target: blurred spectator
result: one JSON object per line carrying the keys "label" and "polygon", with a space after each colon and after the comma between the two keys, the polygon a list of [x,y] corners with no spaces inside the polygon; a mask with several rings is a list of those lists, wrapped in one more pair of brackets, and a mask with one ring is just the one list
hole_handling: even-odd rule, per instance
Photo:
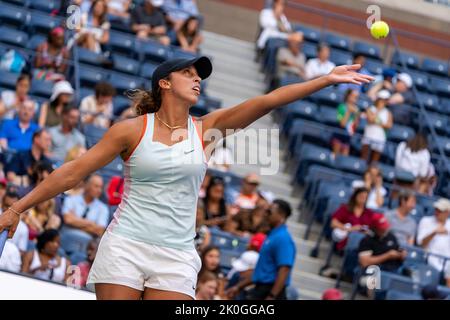
{"label": "blurred spectator", "polygon": [[354,133],[355,133],[360,121],[360,113],[357,103],[359,95],[359,91],[351,89],[348,89],[346,92],[343,103],[339,104],[337,110],[337,119],[341,127],[341,128],[345,129],[346,133],[334,132],[332,139],[332,150],[334,155],[343,155],[348,156],[350,152],[350,140]]}
{"label": "blurred spectator", "polygon": [[325,44],[320,44],[317,49],[318,57],[310,59],[306,64],[305,69],[306,79],[309,80],[325,75],[329,74],[336,66],[333,62],[329,61],[330,52],[330,48]]}
{"label": "blurred spectator", "polygon": [[163,3],[163,9],[167,14],[167,18],[169,22],[173,27],[177,31],[181,29],[183,24],[191,17],[196,17],[200,14],[195,0],[160,0],[161,6]]}
{"label": "blurred spectator", "polygon": [[372,165],[365,172],[363,177],[363,181],[353,181],[352,187],[355,189],[359,187],[364,187],[369,190],[369,194],[368,199],[366,205],[367,208],[375,210],[383,207],[385,202],[385,198],[388,192],[383,186],[383,178],[379,168],[376,166]]}
{"label": "blurred spectator", "polygon": [[301,45],[303,41],[303,35],[300,33],[296,33],[291,36],[288,40],[288,46],[279,48],[277,55],[277,75],[278,79],[282,79],[283,77],[293,75],[299,77],[303,82],[306,78],[305,71],[305,66],[306,60],[305,56],[301,50]]}
{"label": "blurred spectator", "polygon": [[57,282],[64,283],[68,275],[67,269],[70,265],[70,261],[59,254],[60,244],[60,236],[57,230],[51,229],[45,231],[37,237],[37,242],[36,249],[25,254],[22,267],[22,272],[30,274],[37,278]]}
{"label": "blurred spectator", "polygon": [[234,205],[242,209],[248,209],[250,210],[255,208],[258,200],[259,200],[260,196],[257,190],[260,184],[260,180],[259,176],[255,173],[248,174],[243,180],[240,193],[234,202]]}
{"label": "blurred spectator", "polygon": [[113,99],[116,94],[115,88],[106,82],[98,82],[95,87],[95,94],[85,97],[81,102],[80,107],[80,111],[82,115],[81,122],[85,124],[92,124],[99,127],[106,128],[110,128],[111,120],[113,116]]}
{"label": "blurred spectator", "polygon": [[[359,73],[367,75],[372,75],[365,67],[366,62],[366,58],[364,55],[360,54],[354,54],[352,64],[360,64],[361,66],[360,70],[358,70],[358,74]],[[338,84],[338,89],[344,91],[346,91],[350,89],[355,90],[359,92],[364,92],[366,87],[366,85],[360,85],[348,83]]]}
{"label": "blurred spectator", "polygon": [[103,45],[109,42],[109,34],[110,24],[107,20],[107,14],[108,6],[106,0],[94,0],[88,13],[83,13],[81,17],[81,25],[76,34],[75,37],[77,45],[84,48],[97,53],[102,53],[102,45]]}
{"label": "blurred spectator", "polygon": [[197,203],[196,222],[196,235],[194,240],[196,248],[198,252],[201,252],[209,246],[211,241],[211,234],[209,228],[205,224],[205,219],[204,206],[203,202],[200,198]]}
{"label": "blurred spectator", "polygon": [[251,282],[252,275],[257,263],[259,256],[259,252],[267,235],[260,233],[256,234],[250,239],[247,250],[237,259],[232,262],[232,268],[227,275],[228,281],[226,291],[227,298],[241,300],[245,298],[243,291],[246,288],[242,288],[241,284]]}
{"label": "blurred spectator", "polygon": [[55,200],[51,199],[43,202],[30,209],[29,213],[24,217],[24,221],[27,225],[29,230],[29,239],[32,240],[36,239],[38,235],[42,233],[45,230],[54,229],[58,230],[61,225],[61,219],[55,212]]}
{"label": "blurred spectator", "polygon": [[435,181],[434,167],[431,161],[431,155],[428,149],[428,141],[420,132],[408,141],[399,143],[396,150],[395,167],[412,173],[416,178],[415,189],[421,193],[429,193],[430,186],[431,188]]}
{"label": "blurred spectator", "polygon": [[332,214],[331,227],[333,230],[333,240],[337,242],[336,247],[337,250],[343,250],[347,242],[347,237],[349,232],[364,232],[368,230],[371,224],[374,212],[366,207],[369,191],[366,187],[359,188],[356,188],[353,192],[348,203],[339,207],[337,211]]}
{"label": "blurred spectator", "polygon": [[23,186],[19,189],[21,197],[22,196],[23,196],[30,192],[33,188],[43,181],[52,171],[53,173],[53,168],[52,164],[48,161],[37,161],[31,165],[31,173],[29,177],[29,185],[27,186]]}
{"label": "blurred spectator", "polygon": [[40,129],[33,134],[31,149],[19,152],[14,155],[11,162],[6,166],[7,172],[8,180],[17,185],[24,186],[28,186],[30,183],[30,178],[32,174],[32,168],[35,163],[39,161],[51,162],[47,156],[51,146],[51,137],[48,131],[44,129]]}
{"label": "blurred spectator", "polygon": [[32,138],[34,134],[39,128],[38,124],[32,121],[34,117],[35,111],[34,101],[28,100],[18,107],[18,118],[5,120],[2,125],[0,131],[0,147],[6,150],[20,151],[30,150],[32,145]]}
{"label": "blurred spectator", "polygon": [[131,18],[131,23],[132,29],[136,34],[139,39],[152,39],[157,41],[165,45],[170,45],[170,39],[167,35],[167,30],[165,21],[164,16],[160,8],[164,1],[160,0],[145,0],[141,6],[136,7],[132,13]]}
{"label": "blurred spectator", "polygon": [[448,299],[448,295],[443,292],[439,290],[437,286],[429,284],[429,285],[424,286],[421,291],[421,295],[423,300],[444,300]]}
{"label": "blurred spectator", "polygon": [[382,90],[386,90],[390,92],[391,94],[394,90],[394,86],[393,82],[397,72],[396,69],[390,68],[386,68],[384,69],[383,70],[382,77],[374,81],[371,87],[368,91],[367,94],[372,101],[375,101],[377,98],[377,93]]}
{"label": "blurred spectator", "polygon": [[365,238],[361,240],[358,251],[359,251],[359,260],[360,266],[364,269],[373,265],[379,266],[381,270],[385,271],[394,272],[394,273],[399,271],[407,254],[405,250],[401,248],[394,234],[390,230],[390,225],[388,219],[382,214],[376,212],[373,216],[371,227],[373,234],[369,234]]}
{"label": "blurred spectator", "polygon": [[291,25],[288,20],[284,13],[285,0],[274,0],[271,8],[266,8],[261,11],[259,18],[259,26],[261,31],[258,38],[257,43],[257,47],[261,50],[265,48],[267,40],[270,38],[279,38],[288,40],[292,37],[298,37],[301,32],[293,32]]}
{"label": "blurred spectator", "polygon": [[196,291],[195,300],[216,300],[221,298],[217,296],[218,288],[218,277],[214,272],[206,271],[201,274],[199,274]]}
{"label": "blurred spectator", "polygon": [[[20,220],[15,233],[11,240],[19,250],[22,257],[27,250],[29,235],[29,231],[27,226],[24,221]],[[9,189],[6,193],[2,200],[1,212],[4,212],[20,199],[19,195],[15,190]]]}
{"label": "blurred spectator", "polygon": [[73,147],[78,146],[85,147],[86,143],[84,135],[76,128],[78,124],[80,114],[79,110],[75,107],[69,105],[63,108],[62,115],[62,124],[57,126],[49,128],[49,132],[52,137],[52,160],[58,161],[61,163],[63,162],[67,154]]}
{"label": "blurred spectator", "polygon": [[398,208],[387,211],[385,215],[389,222],[391,226],[391,231],[396,237],[400,246],[410,245],[410,246],[414,245],[417,228],[417,224],[415,220],[410,216],[411,211],[416,207],[416,198],[413,192],[406,190],[402,190],[399,194],[398,200],[399,204]]}
{"label": "blurred spectator", "polygon": [[391,98],[389,100],[389,105],[401,104],[405,103],[410,104],[414,102],[414,93],[410,90],[413,84],[412,78],[409,74],[405,73],[400,73],[395,77],[393,82],[394,86]]}
{"label": "blurred spectator", "polygon": [[222,178],[216,177],[211,179],[209,184],[206,190],[206,194],[204,200],[205,225],[210,226],[218,226],[222,228],[224,227],[226,221],[229,216],[229,210],[225,202],[225,184]]}
{"label": "blurred spectator", "polygon": [[198,275],[199,279],[205,272],[210,272],[214,273],[217,277],[217,284],[218,282],[217,290],[217,294],[221,297],[225,297],[224,289],[226,285],[226,278],[222,272],[220,266],[220,249],[215,246],[207,246],[201,254],[202,266],[200,271]]}
{"label": "blurred spectator", "polygon": [[40,110],[39,120],[38,122],[41,127],[52,127],[61,124],[61,115],[63,110],[66,105],[70,103],[73,97],[74,90],[69,82],[65,81],[60,81],[54,85],[52,94],[48,103],[43,103]]}
{"label": "blurred spectator", "polygon": [[21,270],[22,261],[20,251],[11,239],[8,239],[5,244],[3,250],[2,254],[0,257],[0,270],[4,270],[19,273]]}
{"label": "blurred spectator", "polygon": [[322,295],[322,300],[344,300],[344,297],[342,292],[338,289],[334,288],[330,288],[330,289],[325,290]]}
{"label": "blurred spectator", "polygon": [[71,0],[72,4],[74,4],[80,7],[81,11],[81,13],[88,13],[91,7],[93,0]]}
{"label": "blurred spectator", "polygon": [[31,80],[29,74],[21,74],[18,78],[16,84],[16,91],[6,90],[2,91],[0,98],[0,116],[3,120],[8,119],[14,119],[18,113],[19,107],[27,101],[31,100],[33,102],[35,111],[36,113],[38,110],[38,104],[34,101],[28,96],[31,84]]}
{"label": "blurred spectator", "polygon": [[6,179],[4,178],[0,178],[0,202],[2,202],[5,195],[7,191],[7,187],[8,183]]}
{"label": "blurred spectator", "polygon": [[245,237],[249,236],[258,232],[262,232],[269,231],[270,227],[267,221],[267,212],[268,208],[263,205],[257,205],[253,210],[245,209],[241,209],[238,213],[231,217],[227,223],[226,231],[236,235]]}
{"label": "blurred spectator", "polygon": [[[271,205],[268,219],[272,228],[260,250],[259,258],[253,273],[251,281],[256,285],[249,293],[248,299],[269,299],[286,300],[286,287],[290,285],[291,271],[295,262],[296,248],[295,244],[287,229],[286,222],[291,214],[291,205],[282,199],[275,199]],[[239,285],[238,289],[242,289],[248,285],[250,280]]]}
{"label": "blurred spectator", "polygon": [[[433,216],[425,216],[420,220],[417,231],[417,244],[424,248],[427,252],[441,256],[450,258],[450,220],[448,219],[450,214],[450,200],[442,198],[434,203],[435,213]],[[439,271],[443,271],[444,267],[444,259],[436,256],[430,255],[427,260],[429,264]],[[447,284],[450,288],[450,264],[447,263],[444,271]]]}
{"label": "blurred spectator", "polygon": [[174,45],[179,46],[184,50],[194,53],[198,53],[200,49],[199,47],[203,40],[203,37],[200,32],[200,23],[197,17],[192,16],[185,20],[179,29],[176,33],[176,40]]}
{"label": "blurred spectator", "polygon": [[67,70],[67,63],[70,58],[70,50],[65,45],[64,29],[61,27],[53,28],[48,35],[47,40],[41,44],[36,49],[36,56],[34,64],[33,78],[38,80],[57,81],[65,80],[65,73]]}
{"label": "blurred spectator", "polygon": [[226,139],[222,139],[222,141],[218,143],[215,147],[212,152],[212,154],[208,163],[208,167],[211,168],[225,172],[228,172],[231,164],[233,163],[233,154],[226,144]]}
{"label": "blurred spectator", "polygon": [[137,116],[135,108],[131,107],[125,109],[121,114],[118,121],[124,120],[127,119],[135,118]]}
{"label": "blurred spectator", "polygon": [[[393,117],[386,105],[387,102],[390,97],[390,93],[386,90],[383,90],[377,93],[377,99],[375,102],[375,106],[368,108],[366,112],[367,116],[367,124],[364,131],[364,135],[362,139],[362,143],[361,158],[369,162],[378,162],[384,149],[387,138],[387,131],[393,126]],[[372,154],[369,154],[370,150]]]}
{"label": "blurred spectator", "polygon": [[130,17],[129,10],[132,0],[108,0],[107,5],[108,9],[108,13],[113,16],[116,17],[124,19],[128,19]]}
{"label": "blurred spectator", "polygon": [[[99,200],[103,190],[103,178],[97,175],[92,175],[86,179],[86,187],[83,195],[69,196],[65,199],[62,212],[64,224],[61,232],[63,239],[77,239],[80,243],[86,245],[94,237],[100,237],[104,232],[109,222],[109,212],[108,208],[103,202]],[[63,240],[64,249],[69,253],[79,251],[78,244],[73,241],[67,244]]]}
{"label": "blurred spectator", "polygon": [[79,286],[82,287],[86,287],[86,284],[89,273],[96,256],[98,248],[100,242],[100,238],[96,237],[90,241],[87,247],[86,253],[87,255],[87,260],[81,262],[77,264],[80,270],[80,281]]}

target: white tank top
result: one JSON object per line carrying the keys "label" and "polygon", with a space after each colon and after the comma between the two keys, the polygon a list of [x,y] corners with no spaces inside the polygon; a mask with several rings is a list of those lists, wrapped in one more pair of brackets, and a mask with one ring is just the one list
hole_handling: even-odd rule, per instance
{"label": "white tank top", "polygon": [[169,147],[161,142],[153,141],[154,123],[155,119],[154,114],[145,114],[144,119],[144,129],[139,143],[128,159],[124,163],[124,191],[122,199],[109,226],[107,231],[138,241],[178,249],[189,250],[194,248],[196,212],[198,195],[207,167],[207,162],[200,136],[191,115],[188,120],[188,138]]}
{"label": "white tank top", "polygon": [[[63,282],[65,277],[67,263],[65,258],[61,256],[61,260],[59,266],[56,258],[51,259],[48,263],[50,267],[44,271],[40,270],[36,270],[33,274],[36,278],[47,280],[51,280],[57,282]],[[34,250],[33,258],[32,262],[30,266],[30,270],[34,270],[40,268],[42,264],[37,250]]]}

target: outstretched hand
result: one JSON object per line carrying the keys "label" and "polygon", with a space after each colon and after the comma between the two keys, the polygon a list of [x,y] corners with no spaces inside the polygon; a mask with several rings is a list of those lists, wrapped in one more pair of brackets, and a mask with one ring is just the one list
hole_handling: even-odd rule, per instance
{"label": "outstretched hand", "polygon": [[353,65],[345,65],[339,66],[334,68],[328,76],[333,84],[344,83],[350,83],[358,85],[361,85],[365,83],[369,83],[375,79],[372,76],[361,74],[357,72],[361,67],[360,63]]}

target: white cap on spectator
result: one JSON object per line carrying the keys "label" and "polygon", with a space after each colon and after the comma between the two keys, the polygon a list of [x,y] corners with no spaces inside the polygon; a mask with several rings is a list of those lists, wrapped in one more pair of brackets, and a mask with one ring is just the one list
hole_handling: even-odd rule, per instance
{"label": "white cap on spectator", "polygon": [[377,99],[380,99],[387,100],[391,97],[391,93],[387,90],[380,90],[377,94]]}
{"label": "white cap on spectator", "polygon": [[401,73],[397,75],[397,80],[404,82],[407,87],[410,88],[411,88],[413,83],[412,79],[410,75],[406,73]]}
{"label": "white cap on spectator", "polygon": [[160,7],[164,4],[164,0],[147,0],[155,7]]}
{"label": "white cap on spectator", "polygon": [[55,83],[52,94],[50,98],[50,101],[54,101],[60,94],[74,94],[74,90],[71,85],[68,81],[60,81],[56,83]]}
{"label": "white cap on spectator", "polygon": [[437,209],[442,212],[449,211],[450,211],[450,202],[449,200],[444,198],[440,198],[440,199],[433,203],[433,207]]}
{"label": "white cap on spectator", "polygon": [[254,269],[257,263],[259,257],[259,253],[255,251],[246,251],[236,260],[232,262],[232,268],[236,270],[237,272],[241,272]]}

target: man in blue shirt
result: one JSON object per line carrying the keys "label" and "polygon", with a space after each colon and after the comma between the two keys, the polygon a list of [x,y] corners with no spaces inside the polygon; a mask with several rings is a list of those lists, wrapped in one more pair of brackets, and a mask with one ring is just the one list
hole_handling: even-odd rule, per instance
{"label": "man in blue shirt", "polygon": [[296,249],[295,244],[287,229],[286,221],[291,214],[291,207],[289,203],[280,199],[275,199],[271,205],[269,211],[268,220],[271,227],[271,230],[261,248],[258,261],[254,270],[251,280],[243,281],[234,287],[228,290],[227,294],[231,297],[235,296],[238,292],[246,287],[252,282],[256,285],[249,293],[247,298],[254,300],[271,299],[286,300],[286,288],[290,283],[290,275],[295,261]]}
{"label": "man in blue shirt", "polygon": [[19,107],[18,114],[18,119],[9,119],[4,121],[0,131],[0,145],[3,149],[8,150],[22,151],[31,149],[33,135],[40,127],[32,121],[35,114],[35,107],[33,101],[26,101]]}

